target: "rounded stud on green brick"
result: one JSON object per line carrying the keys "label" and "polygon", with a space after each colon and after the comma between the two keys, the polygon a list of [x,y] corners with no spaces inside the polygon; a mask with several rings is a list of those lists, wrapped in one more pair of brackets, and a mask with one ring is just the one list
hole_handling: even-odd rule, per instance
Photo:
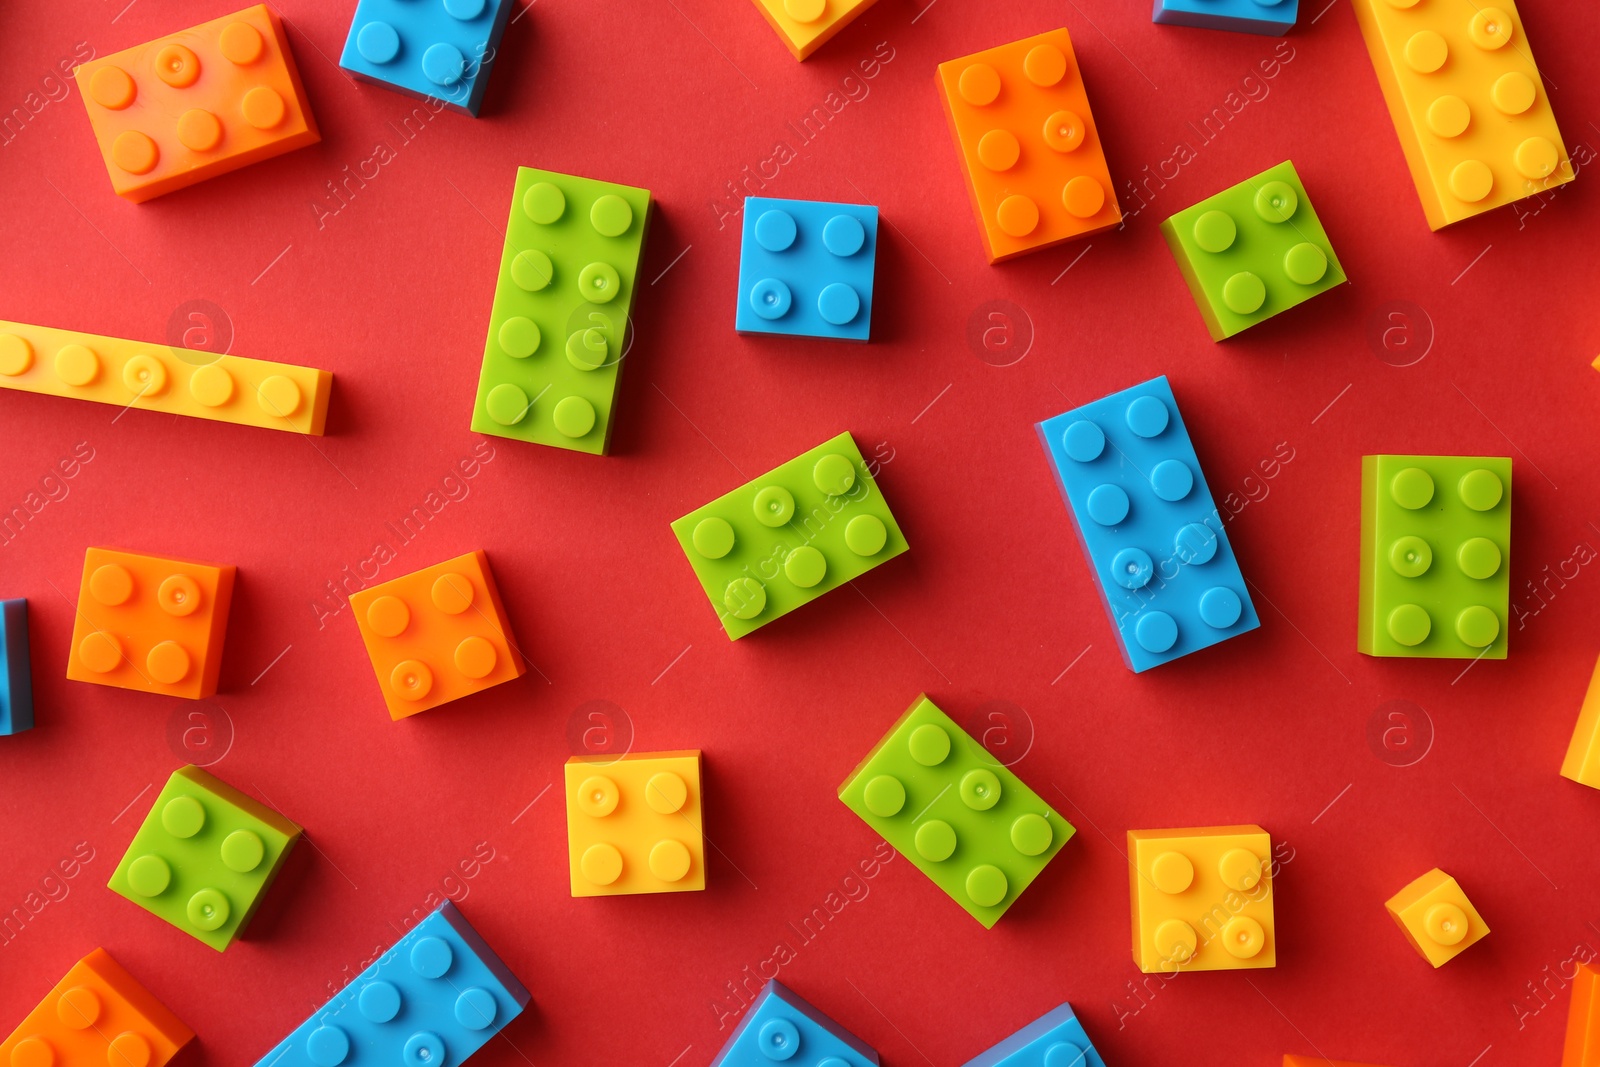
{"label": "rounded stud on green brick", "polygon": [[1457,615],[1455,626],[1457,635],[1464,644],[1474,648],[1487,648],[1495,641],[1500,631],[1499,619],[1491,609],[1482,605],[1474,605],[1466,608]]}
{"label": "rounded stud on green brick", "polygon": [[868,781],[863,791],[863,803],[872,814],[882,818],[889,818],[899,813],[904,806],[906,795],[903,784],[891,775],[878,775]]}
{"label": "rounded stud on green brick", "polygon": [[240,829],[233,832],[223,841],[220,851],[221,860],[227,868],[238,873],[248,873],[258,868],[265,857],[265,846],[259,835],[249,830]]}
{"label": "rounded stud on green brick", "polygon": [[1427,542],[1417,536],[1405,536],[1396,540],[1390,548],[1388,556],[1391,567],[1397,574],[1407,578],[1416,578],[1427,572],[1432,562],[1432,551]]}
{"label": "rounded stud on green brick", "polygon": [[1222,292],[1224,305],[1237,315],[1250,315],[1259,310],[1265,302],[1266,291],[1264,283],[1256,274],[1248,271],[1234,273],[1224,284]]}
{"label": "rounded stud on green brick", "polygon": [[920,765],[931,767],[941,764],[950,754],[951,740],[948,734],[942,727],[931,723],[919,726],[912,732],[908,740],[908,749],[912,758]]}
{"label": "rounded stud on green brick", "polygon": [[1499,548],[1494,542],[1482,537],[1473,537],[1462,543],[1457,552],[1457,562],[1462,572],[1472,579],[1484,580],[1493,576],[1499,571],[1502,560],[1502,555]]}
{"label": "rounded stud on green brick", "polygon": [[966,888],[969,899],[981,907],[995,907],[1003,901],[1008,891],[1008,882],[1003,872],[993,865],[983,864],[972,869],[966,879]]}
{"label": "rounded stud on green brick", "polygon": [[512,316],[503,322],[496,337],[502,350],[511,357],[521,359],[532,355],[537,349],[541,340],[541,333],[536,323],[526,317]]}
{"label": "rounded stud on green brick", "polygon": [[957,840],[954,829],[945,821],[937,819],[930,819],[921,824],[917,829],[914,836],[914,845],[919,855],[928,860],[935,862],[941,862],[949,858],[954,852]]}
{"label": "rounded stud on green brick", "polygon": [[740,577],[729,583],[724,592],[723,603],[728,612],[738,619],[745,620],[754,619],[762,613],[766,604],[767,597],[763,586],[754,579],[747,577]]}
{"label": "rounded stud on green brick", "polygon": [[1396,473],[1390,483],[1390,495],[1392,500],[1401,507],[1410,510],[1416,510],[1425,506],[1431,501],[1434,491],[1434,483],[1432,478],[1424,469],[1410,466]]}
{"label": "rounded stud on green brick", "polygon": [[128,885],[133,892],[142,897],[155,897],[166,891],[171,881],[171,869],[165,860],[155,855],[142,855],[133,860],[127,871]]}
{"label": "rounded stud on green brick", "polygon": [[812,471],[813,483],[821,491],[832,496],[842,495],[850,490],[855,483],[856,473],[854,465],[845,456],[835,453],[830,453],[821,457],[815,464]]}
{"label": "rounded stud on green brick", "polygon": [[696,525],[692,533],[691,539],[697,553],[708,559],[722,559],[735,545],[735,534],[731,525],[724,519],[712,516],[702,520]]}
{"label": "rounded stud on green brick", "polygon": [[1259,217],[1269,223],[1276,224],[1288,221],[1295,214],[1298,207],[1298,195],[1292,186],[1282,180],[1274,180],[1266,183],[1258,189],[1254,198],[1254,208]]}
{"label": "rounded stud on green brick", "polygon": [[1461,500],[1467,507],[1479,512],[1489,511],[1498,505],[1503,495],[1504,487],[1498,476],[1489,470],[1480,468],[1470,471],[1462,476],[1458,484],[1458,492]]}
{"label": "rounded stud on green brick", "polygon": [[1020,854],[1028,856],[1042,855],[1053,842],[1053,831],[1047,819],[1036,813],[1028,812],[1013,820],[1010,830],[1010,839],[1013,846]]}
{"label": "rounded stud on green brick", "polygon": [[875,555],[884,548],[887,538],[887,528],[880,518],[873,515],[860,515],[851,519],[846,525],[845,534],[846,546],[856,555],[866,557]]}
{"label": "rounded stud on green brick", "polygon": [[605,194],[597,199],[591,209],[590,220],[593,228],[603,236],[614,238],[620,236],[628,230],[633,219],[632,209],[625,200],[614,194]]}
{"label": "rounded stud on green brick", "polygon": [[520,252],[514,257],[511,266],[512,281],[524,291],[535,292],[542,290],[549,285],[553,277],[553,265],[548,255],[539,249],[528,249]]}
{"label": "rounded stud on green brick", "polygon": [[583,267],[579,274],[579,294],[587,301],[598,304],[608,303],[617,297],[621,290],[620,278],[616,269],[609,264],[602,262],[593,262]]}
{"label": "rounded stud on green brick", "polygon": [[1313,285],[1322,280],[1327,273],[1328,261],[1326,256],[1320,248],[1308,242],[1301,242],[1290,248],[1284,257],[1283,264],[1284,274],[1296,283],[1305,286]]}
{"label": "rounded stud on green brick", "polygon": [[798,587],[809,589],[820,583],[826,575],[827,567],[826,559],[822,553],[812,546],[800,546],[789,553],[784,562],[783,567],[785,575],[791,583]]}
{"label": "rounded stud on green brick", "polygon": [[202,888],[191,896],[186,905],[185,912],[188,922],[197,929],[208,932],[218,930],[227,923],[231,912],[229,901],[223,893],[213,888]]}
{"label": "rounded stud on green brick", "polygon": [[1431,619],[1425,609],[1415,604],[1402,604],[1393,609],[1386,620],[1386,628],[1390,637],[1401,645],[1413,647],[1425,641],[1431,630]]}
{"label": "rounded stud on green brick", "polygon": [[506,382],[496,386],[488,393],[485,403],[486,412],[493,421],[502,426],[510,426],[521,422],[527,415],[531,403],[526,393],[516,386]]}
{"label": "rounded stud on green brick", "polygon": [[186,839],[194,836],[204,827],[206,819],[205,809],[198,799],[190,796],[179,796],[171,799],[162,807],[161,820],[163,828],[174,837]]}
{"label": "rounded stud on green brick", "polygon": [[753,502],[754,517],[763,525],[772,528],[778,528],[789,522],[795,511],[795,502],[792,494],[780,486],[767,486],[758,491]]}
{"label": "rounded stud on green brick", "polygon": [[1002,792],[1000,780],[992,771],[986,768],[977,768],[966,773],[962,778],[959,785],[959,795],[964,805],[970,809],[978,811],[986,811],[992,808],[999,802]]}
{"label": "rounded stud on green brick", "polygon": [[545,225],[558,221],[564,213],[566,205],[565,197],[560,188],[550,182],[535,182],[525,191],[522,202],[523,212],[535,223]]}
{"label": "rounded stud on green brick", "polygon": [[1236,238],[1237,228],[1235,221],[1225,212],[1218,210],[1208,210],[1200,215],[1194,222],[1192,233],[1196,244],[1206,252],[1215,254],[1223,252],[1232,246]]}
{"label": "rounded stud on green brick", "polygon": [[567,396],[557,403],[552,413],[552,421],[557,431],[567,438],[576,439],[585,436],[594,428],[596,421],[596,413],[592,404],[584,398],[576,396]]}

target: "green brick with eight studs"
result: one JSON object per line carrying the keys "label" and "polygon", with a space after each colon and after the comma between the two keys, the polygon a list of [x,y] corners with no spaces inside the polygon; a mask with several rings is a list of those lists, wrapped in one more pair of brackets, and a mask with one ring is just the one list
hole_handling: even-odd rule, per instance
{"label": "green brick with eight studs", "polygon": [[1292,162],[1287,161],[1168,218],[1160,226],[1215,342],[1232,336],[1347,280]]}
{"label": "green brick with eight studs", "polygon": [[1512,467],[1510,458],[1400,455],[1363,456],[1358,651],[1375,656],[1430,658],[1504,659],[1507,654]]}
{"label": "green brick with eight studs", "polygon": [[851,435],[847,431],[673,522],[672,528],[731,640],[736,639],[858,577],[909,548]]}
{"label": "green brick with eight studs", "polygon": [[518,168],[471,426],[476,432],[602,455],[608,448],[620,365],[630,341],[629,322],[652,195],[647,190],[529,168]]}
{"label": "green brick with eight studs", "polygon": [[299,826],[199,768],[190,765],[173,772],[108,883],[109,888],[219,951],[225,950],[245,927],[301,831]]}

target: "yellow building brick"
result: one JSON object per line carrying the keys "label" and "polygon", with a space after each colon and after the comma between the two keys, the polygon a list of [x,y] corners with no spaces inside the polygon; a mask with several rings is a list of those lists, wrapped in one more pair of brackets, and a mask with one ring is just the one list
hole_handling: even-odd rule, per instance
{"label": "yellow building brick", "polygon": [[1255,969],[1275,966],[1276,944],[1273,916],[1270,836],[1255,824],[1204,828],[1128,831],[1133,959],[1144,973],[1184,970]]}
{"label": "yellow building brick", "polygon": [[1571,181],[1575,175],[1513,0],[1351,0],[1430,226],[1434,230]]}
{"label": "yellow building brick", "polygon": [[1561,775],[1581,784],[1600,789],[1600,662],[1597,662],[1565,757],[1561,766]]}
{"label": "yellow building brick", "polygon": [[565,782],[572,897],[579,897],[702,890],[705,886],[705,858],[702,819],[701,753],[696,750],[622,756],[574,757],[566,763]]}
{"label": "yellow building brick", "polygon": [[1388,901],[1386,907],[1413,946],[1436,968],[1448,961],[1488,934],[1489,929],[1454,878],[1435,868],[1413,881]]}
{"label": "yellow building brick", "polygon": [[876,0],[754,0],[755,4],[797,60],[803,61],[863,12],[872,7]]}

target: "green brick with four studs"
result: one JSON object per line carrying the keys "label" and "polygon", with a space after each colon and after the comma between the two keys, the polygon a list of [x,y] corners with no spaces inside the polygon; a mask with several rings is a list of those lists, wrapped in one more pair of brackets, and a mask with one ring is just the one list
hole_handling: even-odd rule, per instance
{"label": "green brick with four studs", "polygon": [[1073,835],[1076,829],[935,705],[921,695],[838,789],[841,800],[986,928],[990,929]]}
{"label": "green brick with four studs", "polygon": [[1285,162],[1168,218],[1160,225],[1214,341],[1224,340],[1347,280],[1292,162]]}
{"label": "green brick with four studs", "polygon": [[847,431],[670,524],[731,640],[736,639],[858,577],[909,548],[851,435]]}
{"label": "green brick with four studs", "polygon": [[114,891],[219,951],[225,950],[244,929],[301,831],[300,827],[203,770],[190,765],[173,773],[107,884]]}
{"label": "green brick with four studs", "polygon": [[1390,657],[1500,659],[1507,656],[1512,469],[1510,458],[1400,455],[1363,456],[1358,650],[1369,655]]}
{"label": "green brick with four studs", "polygon": [[647,190],[529,168],[518,168],[471,427],[481,433],[597,454],[607,451],[620,366],[631,338],[629,322],[652,195]]}

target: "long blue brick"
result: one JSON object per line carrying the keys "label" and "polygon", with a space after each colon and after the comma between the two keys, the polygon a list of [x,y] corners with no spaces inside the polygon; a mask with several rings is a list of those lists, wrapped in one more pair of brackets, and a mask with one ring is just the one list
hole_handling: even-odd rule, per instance
{"label": "long blue brick", "polygon": [[449,901],[421,922],[260,1061],[256,1067],[457,1067],[521,1012],[530,1000],[529,993]]}
{"label": "long blue brick", "polygon": [[769,981],[710,1067],[718,1067],[825,1067],[877,1067],[880,1058],[874,1050],[777,980]]}
{"label": "long blue brick", "polygon": [[34,721],[27,623],[27,603],[25,599],[0,600],[0,736],[15,734],[32,728]]}
{"label": "long blue brick", "polygon": [[1128,666],[1138,673],[1259,627],[1259,620],[1167,379],[1163,375],[1037,424]]}

